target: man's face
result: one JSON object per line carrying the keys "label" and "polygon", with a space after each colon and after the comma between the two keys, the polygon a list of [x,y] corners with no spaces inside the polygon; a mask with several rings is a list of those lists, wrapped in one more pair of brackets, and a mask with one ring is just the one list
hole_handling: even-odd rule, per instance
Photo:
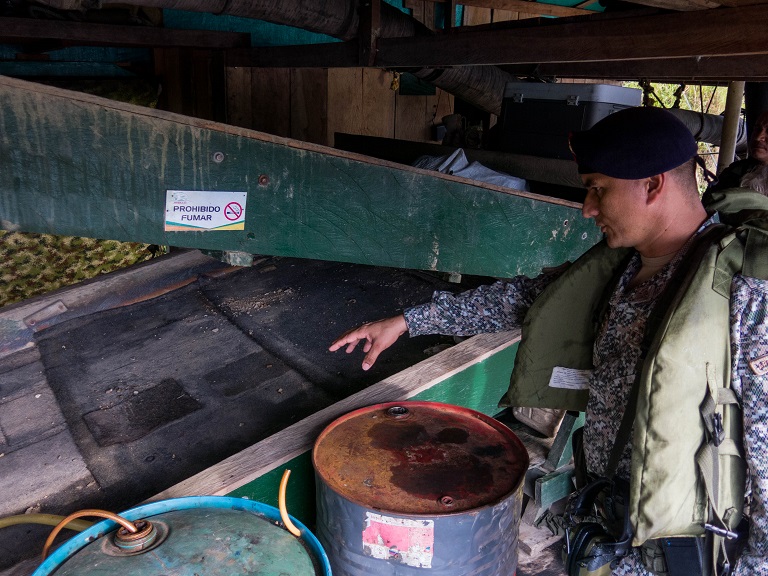
{"label": "man's face", "polygon": [[750,156],[763,164],[768,164],[768,112],[763,112],[758,119],[755,125],[750,139],[749,148]]}
{"label": "man's face", "polygon": [[648,189],[649,179],[633,180],[618,179],[597,173],[580,175],[588,192],[583,205],[583,215],[587,218],[594,218],[596,224],[602,231],[610,248],[631,247],[639,249],[647,242],[651,231],[650,219],[647,208]]}

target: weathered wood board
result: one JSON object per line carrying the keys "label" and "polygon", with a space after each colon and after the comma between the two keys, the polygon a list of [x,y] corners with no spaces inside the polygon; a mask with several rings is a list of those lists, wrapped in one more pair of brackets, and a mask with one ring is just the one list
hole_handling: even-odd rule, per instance
{"label": "weathered wood board", "polygon": [[[0,226],[5,229],[124,240],[184,247],[342,261],[367,264],[504,277],[538,272],[541,267],[579,256],[599,239],[598,228],[581,217],[579,205],[444,175],[239,128],[7,78],[0,78]],[[166,232],[165,227],[167,190],[247,193],[243,230]]]}

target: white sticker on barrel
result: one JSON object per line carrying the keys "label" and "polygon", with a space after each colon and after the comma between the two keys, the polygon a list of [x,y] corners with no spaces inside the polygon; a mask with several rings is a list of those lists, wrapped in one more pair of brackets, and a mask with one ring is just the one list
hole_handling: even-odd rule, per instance
{"label": "white sticker on barrel", "polygon": [[416,520],[390,517],[366,511],[365,528],[362,533],[362,541],[364,553],[374,558],[393,561],[414,567],[431,568],[432,559],[434,554],[434,520]]}

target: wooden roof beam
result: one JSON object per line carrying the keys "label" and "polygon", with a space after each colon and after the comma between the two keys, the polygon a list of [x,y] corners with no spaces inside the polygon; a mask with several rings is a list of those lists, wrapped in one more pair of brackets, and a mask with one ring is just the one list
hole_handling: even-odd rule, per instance
{"label": "wooden roof beam", "polygon": [[90,46],[123,46],[157,48],[162,47],[179,47],[221,49],[250,46],[250,34],[243,33],[212,31],[184,30],[138,26],[112,25],[95,23],[71,22],[25,18],[2,17],[0,21],[0,43],[18,44],[37,43],[43,40],[59,40],[65,45]]}
{"label": "wooden roof beam", "polygon": [[531,25],[496,30],[468,31],[430,37],[380,38],[375,66],[383,67],[435,67],[465,65],[616,61],[768,54],[768,37],[765,33],[765,23],[768,19],[768,5],[756,5],[742,8],[719,8],[712,10],[632,16],[598,15],[566,20],[533,19]]}
{"label": "wooden roof beam", "polygon": [[686,82],[721,83],[734,79],[741,79],[751,81],[766,81],[768,77],[768,55],[680,58],[619,62],[615,61],[506,65],[500,68],[516,76],[575,78],[596,78],[618,80],[634,80],[646,78],[652,81],[669,82]]}
{"label": "wooden roof beam", "polygon": [[[468,6],[493,9],[506,10],[542,16],[553,16],[564,17],[594,14],[596,12],[582,8],[563,6],[555,4],[549,4],[532,0],[461,0],[460,4]],[[590,0],[590,4],[598,0]],[[442,0],[430,0],[436,2],[438,2]]]}
{"label": "wooden roof beam", "polygon": [[352,40],[345,42],[337,42],[317,44],[230,49],[225,51],[225,58],[226,66],[231,67],[313,68],[356,67],[361,66],[358,40]]}

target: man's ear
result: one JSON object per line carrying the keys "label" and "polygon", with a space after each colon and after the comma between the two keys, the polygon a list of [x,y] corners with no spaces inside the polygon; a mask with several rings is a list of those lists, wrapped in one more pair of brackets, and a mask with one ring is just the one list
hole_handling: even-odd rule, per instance
{"label": "man's ear", "polygon": [[648,178],[647,200],[647,204],[651,204],[659,200],[664,189],[664,186],[666,182],[666,174],[662,173]]}

